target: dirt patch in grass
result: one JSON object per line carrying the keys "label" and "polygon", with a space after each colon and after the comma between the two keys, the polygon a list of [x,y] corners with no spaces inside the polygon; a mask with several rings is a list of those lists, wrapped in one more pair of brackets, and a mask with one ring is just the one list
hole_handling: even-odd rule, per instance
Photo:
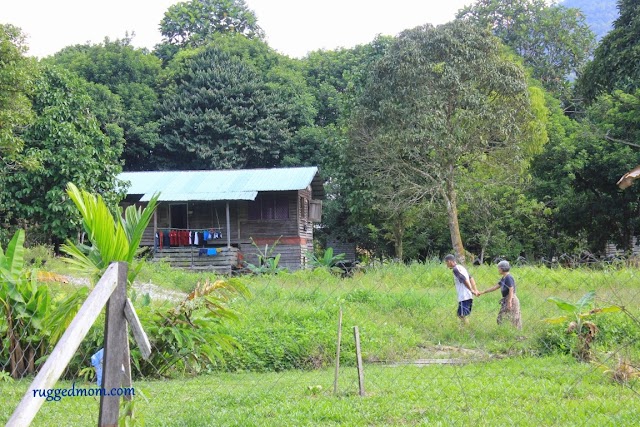
{"label": "dirt patch in grass", "polygon": [[[187,294],[179,291],[166,289],[151,283],[146,283],[134,282],[133,287],[137,294],[141,296],[149,293],[150,298],[155,301],[166,301],[175,302],[184,300]],[[77,286],[90,286],[90,282],[88,278],[70,276],[62,276],[67,283]]]}

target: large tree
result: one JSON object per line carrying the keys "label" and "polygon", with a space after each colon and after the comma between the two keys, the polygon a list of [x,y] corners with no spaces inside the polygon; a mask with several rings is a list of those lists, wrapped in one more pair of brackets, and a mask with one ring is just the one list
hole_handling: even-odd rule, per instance
{"label": "large tree", "polygon": [[294,143],[302,154],[309,153],[305,157],[313,160],[321,167],[328,182],[325,186],[328,196],[323,206],[323,218],[322,225],[317,234],[320,239],[328,237],[358,242],[359,247],[376,254],[387,254],[388,245],[383,236],[389,235],[383,231],[384,221],[379,214],[373,212],[371,202],[367,192],[362,190],[358,177],[354,175],[352,159],[353,154],[346,142],[347,123],[356,100],[365,84],[370,68],[381,57],[392,42],[393,38],[380,36],[369,43],[351,48],[341,48],[334,50],[320,50],[312,52],[301,60],[308,84],[314,96],[317,113],[314,127],[304,128],[296,134]]}
{"label": "large tree", "polygon": [[[6,172],[10,168],[15,167],[17,158],[23,147],[22,131],[33,118],[29,97],[33,82],[31,77],[34,63],[24,56],[27,49],[24,36],[19,28],[8,24],[0,24],[0,169],[0,173]],[[30,164],[26,160],[23,156],[22,165]],[[29,162],[33,166],[34,162]]]}
{"label": "large tree", "polygon": [[617,89],[632,93],[640,86],[640,49],[638,49],[638,39],[640,39],[640,3],[635,0],[618,0],[618,7],[620,14],[613,24],[614,29],[602,39],[594,54],[594,58],[586,67],[584,73],[578,81],[578,91],[585,99],[589,103],[596,99],[598,95],[609,93]]}
{"label": "large tree", "polygon": [[160,24],[160,31],[163,37],[162,41],[156,48],[156,53],[165,61],[170,59],[181,49],[187,47],[191,48],[203,46],[209,43],[216,34],[240,34],[249,38],[264,39],[264,32],[258,25],[255,13],[248,8],[244,0],[191,0],[184,2],[180,2],[169,7]]}
{"label": "large tree", "polygon": [[87,93],[84,81],[68,72],[51,67],[45,67],[37,75],[32,102],[37,118],[26,130],[24,136],[26,153],[39,158],[41,166],[36,170],[19,169],[10,174],[0,175],[0,215],[3,227],[13,228],[18,227],[28,229],[32,240],[58,243],[78,228],[77,215],[65,195],[65,186],[70,181],[99,193],[113,203],[116,198],[116,176],[121,170],[118,160],[122,146],[112,146],[90,109],[92,102]]}
{"label": "large tree", "polygon": [[499,41],[486,30],[462,21],[455,21],[435,28],[428,25],[403,32],[374,67],[354,117],[351,130],[352,152],[361,174],[390,207],[386,211],[395,212],[429,198],[438,199],[446,206],[451,242],[457,256],[464,260],[465,253],[459,226],[457,182],[470,166],[479,162],[501,163],[504,168],[513,168],[513,173],[519,173],[521,163],[533,146],[542,143],[543,136],[533,134],[540,130],[531,123],[536,119],[531,110],[525,71],[507,55]]}
{"label": "large tree", "polygon": [[[100,86],[91,88],[90,93],[95,103],[94,112],[102,111],[104,130],[117,144],[122,137],[126,141],[123,154],[125,170],[150,170],[155,166],[152,161],[155,148],[159,141],[157,113],[158,107],[157,83],[161,69],[161,61],[147,50],[134,48],[131,44],[132,38],[126,37],[118,40],[105,39],[103,43],[94,45],[88,44],[67,47],[44,61],[58,65],[76,73],[88,81]],[[119,126],[120,131],[114,127]]]}
{"label": "large tree", "polygon": [[292,131],[287,120],[287,107],[283,98],[268,85],[250,65],[211,45],[205,48],[178,56],[170,66],[168,71],[172,79],[162,99],[160,119],[164,167],[168,169],[221,169],[277,166],[288,149]]}
{"label": "large tree", "polygon": [[557,96],[568,96],[569,78],[580,74],[583,67],[588,60],[595,46],[595,37],[589,28],[582,13],[577,9],[566,8],[561,5],[550,5],[544,0],[515,0],[511,1],[495,0],[479,0],[473,4],[462,9],[458,14],[458,18],[470,21],[492,30],[492,32],[524,59],[524,63],[533,70],[533,77],[541,81],[545,88],[551,91]]}
{"label": "large tree", "polygon": [[269,91],[280,99],[279,106],[282,118],[287,121],[287,126],[291,131],[292,143],[288,145],[287,151],[283,152],[281,161],[283,165],[299,166],[306,165],[321,165],[327,154],[325,145],[326,135],[324,131],[313,124],[318,112],[313,90],[306,82],[302,61],[290,58],[277,52],[268,46],[263,40],[251,39],[239,34],[217,34],[212,37],[211,44],[232,57],[242,60],[243,64],[256,73],[259,79],[263,80]]}

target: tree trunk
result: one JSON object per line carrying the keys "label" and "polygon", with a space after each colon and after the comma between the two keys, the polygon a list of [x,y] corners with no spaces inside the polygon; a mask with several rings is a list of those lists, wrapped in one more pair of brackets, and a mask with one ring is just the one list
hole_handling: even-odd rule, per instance
{"label": "tree trunk", "polygon": [[403,245],[404,223],[403,219],[401,214],[393,222],[393,229],[394,243],[395,255],[397,259],[401,262],[403,261]]}
{"label": "tree trunk", "polygon": [[448,222],[452,244],[457,260],[461,263],[465,263],[465,253],[459,227],[456,195],[453,180],[449,179],[446,184],[445,197],[445,201],[447,206]]}
{"label": "tree trunk", "polygon": [[10,345],[9,347],[10,359],[10,366],[11,374],[12,378],[17,379],[22,378],[25,374],[25,367],[24,354],[19,341],[18,336],[17,338],[15,332],[11,327],[8,329]]}
{"label": "tree trunk", "polygon": [[35,370],[35,351],[31,344],[30,346],[29,344],[28,353],[28,365],[27,370],[28,374],[34,374]]}

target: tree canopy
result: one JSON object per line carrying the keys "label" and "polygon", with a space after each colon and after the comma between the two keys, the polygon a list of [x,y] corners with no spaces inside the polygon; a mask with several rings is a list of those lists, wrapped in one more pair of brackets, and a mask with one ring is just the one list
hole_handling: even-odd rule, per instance
{"label": "tree canopy", "polygon": [[101,193],[113,204],[116,200],[116,177],[121,169],[118,161],[122,146],[112,146],[90,109],[91,101],[82,80],[68,72],[51,67],[44,67],[37,75],[32,101],[34,111],[37,117],[24,133],[26,154],[39,158],[41,166],[35,170],[18,169],[12,173],[0,176],[0,215],[3,227],[17,226],[29,230],[32,239],[44,243],[52,241],[59,243],[77,229],[77,217],[72,206],[65,197],[64,188],[69,181]]}
{"label": "tree canopy", "polygon": [[54,64],[74,72],[86,80],[102,87],[91,89],[95,105],[94,112],[102,111],[104,131],[117,143],[125,142],[123,156],[125,170],[147,170],[153,168],[152,154],[159,141],[157,117],[158,105],[157,85],[161,70],[161,61],[154,55],[143,49],[134,48],[131,44],[131,37],[112,41],[107,38],[100,44],[90,44],[67,47],[43,62]]}
{"label": "tree canopy", "polygon": [[561,5],[549,5],[543,0],[518,0],[506,2],[501,0],[479,0],[473,4],[462,9],[458,14],[458,18],[473,22],[485,28],[490,28],[497,37],[524,59],[524,64],[533,69],[533,77],[542,82],[543,86],[557,95],[566,95],[569,86],[568,77],[579,75],[594,49],[594,36],[587,24],[584,16],[579,10],[566,8]]}
{"label": "tree canopy", "polygon": [[157,46],[156,50],[160,57],[166,60],[171,58],[180,49],[187,47],[193,48],[207,44],[215,34],[240,34],[248,38],[264,39],[264,32],[258,25],[255,13],[248,8],[244,0],[192,0],[171,5],[160,23],[160,31],[163,37],[161,44]]}
{"label": "tree canopy", "polygon": [[[29,97],[33,81],[32,77],[33,63],[23,55],[27,49],[25,38],[20,29],[9,24],[0,24],[0,158],[2,162],[0,166],[0,174],[7,168],[15,166],[18,154],[22,152],[24,144],[22,133],[24,127],[30,123],[33,118]],[[22,158],[22,164],[34,166],[33,159],[29,162],[27,158]]]}
{"label": "tree canopy", "polygon": [[531,111],[528,88],[523,69],[507,57],[498,40],[487,31],[460,20],[434,28],[428,25],[403,32],[374,67],[355,114],[351,134],[355,152],[360,153],[361,169],[369,181],[386,200],[385,204],[397,213],[426,198],[438,198],[446,206],[452,245],[459,257],[463,259],[465,254],[459,229],[456,184],[472,163],[501,160],[503,167],[516,167],[525,157],[526,146],[534,141],[529,123],[536,119]]}
{"label": "tree canopy", "polygon": [[191,54],[176,58],[173,68],[173,81],[162,98],[161,113],[161,135],[165,152],[164,167],[169,168],[217,169],[267,167],[278,165],[289,144],[291,133],[287,120],[287,108],[279,94],[271,90],[267,83],[247,64],[212,45]]}
{"label": "tree canopy", "polygon": [[596,99],[598,95],[610,93],[617,89],[631,93],[640,87],[640,53],[637,42],[640,37],[640,4],[633,0],[618,0],[618,7],[620,14],[613,24],[613,30],[604,37],[595,52],[593,59],[586,67],[583,75],[578,82],[578,91],[588,103]]}

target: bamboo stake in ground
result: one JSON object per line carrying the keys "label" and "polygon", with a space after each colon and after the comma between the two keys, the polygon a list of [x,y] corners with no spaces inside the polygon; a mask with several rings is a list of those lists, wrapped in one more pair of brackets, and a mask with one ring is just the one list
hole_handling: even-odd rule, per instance
{"label": "bamboo stake in ground", "polygon": [[340,306],[339,313],[338,332],[337,341],[336,360],[334,380],[334,395],[337,394],[338,384],[339,369],[340,359],[341,335],[342,331],[342,309]]}
{"label": "bamboo stake in ground", "polygon": [[364,381],[364,376],[362,359],[360,345],[360,341],[358,327],[354,325],[354,335],[356,348],[357,364],[359,384],[359,392],[360,396],[365,396]]}

